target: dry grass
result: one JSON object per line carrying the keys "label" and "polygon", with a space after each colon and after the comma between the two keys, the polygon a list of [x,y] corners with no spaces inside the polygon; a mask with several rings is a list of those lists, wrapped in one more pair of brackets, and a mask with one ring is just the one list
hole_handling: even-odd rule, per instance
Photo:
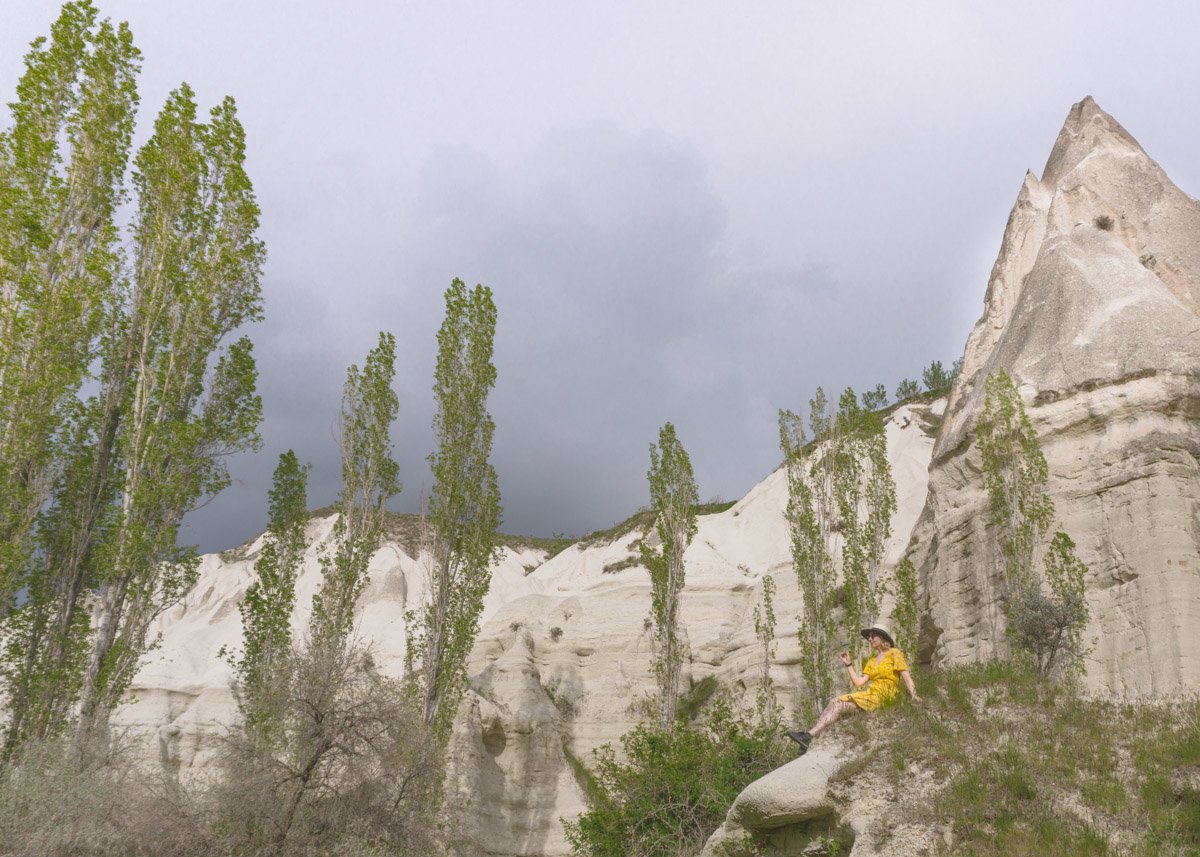
{"label": "dry grass", "polygon": [[27,747],[20,758],[9,765],[0,779],[0,854],[16,857],[92,857],[158,855],[165,857],[189,857],[213,854],[215,844],[194,800],[174,783],[157,773],[141,769],[122,753],[89,754],[82,761],[66,740]]}
{"label": "dry grass", "polygon": [[[1200,855],[1200,699],[1162,703],[1125,704],[1081,698],[1073,689],[1037,677],[1032,670],[1010,664],[990,664],[920,677],[921,704],[902,703],[871,718],[855,718],[836,728],[846,737],[862,742],[873,760],[860,774],[877,779],[883,774],[899,812],[879,824],[872,834],[884,842],[897,818],[918,821],[938,830],[949,826],[951,841],[941,853],[957,855],[1131,855]],[[913,791],[922,773],[932,784]]]}
{"label": "dry grass", "polygon": [[289,857],[430,857],[443,853],[442,754],[400,686],[374,674],[360,651],[351,647],[322,655],[297,653],[293,680],[281,685],[277,701],[278,725],[268,734],[228,736],[222,763],[209,780],[184,788],[153,764],[135,762],[131,755],[108,750],[80,755],[65,741],[27,748],[0,776],[0,856],[27,857],[241,857],[245,855],[285,855]]}

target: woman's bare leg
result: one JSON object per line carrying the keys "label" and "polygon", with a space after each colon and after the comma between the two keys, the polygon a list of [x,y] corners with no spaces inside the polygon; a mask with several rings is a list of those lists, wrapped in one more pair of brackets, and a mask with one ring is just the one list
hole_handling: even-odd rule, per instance
{"label": "woman's bare leg", "polygon": [[828,704],[817,721],[808,731],[814,738],[818,735],[827,727],[844,715],[859,710],[853,702],[833,698]]}

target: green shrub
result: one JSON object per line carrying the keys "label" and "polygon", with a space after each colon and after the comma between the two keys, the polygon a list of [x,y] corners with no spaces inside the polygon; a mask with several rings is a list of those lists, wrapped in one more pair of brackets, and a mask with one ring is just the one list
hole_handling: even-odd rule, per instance
{"label": "green shrub", "polygon": [[895,392],[895,398],[897,403],[901,403],[916,396],[920,395],[921,391],[920,387],[917,382],[907,379],[903,379],[899,384]]}
{"label": "green shrub", "polygon": [[696,719],[702,709],[714,695],[719,687],[717,678],[713,676],[708,676],[693,685],[687,693],[681,697],[679,705],[678,716],[685,721],[690,721]]}
{"label": "green shrub", "polygon": [[589,785],[589,809],[576,820],[565,823],[567,836],[576,857],[661,857],[696,853],[721,822],[734,799],[746,785],[792,758],[793,753],[777,733],[763,729],[730,714],[727,704],[715,704],[705,725],[678,722],[666,731],[642,725],[621,738],[624,761],[619,761],[611,745],[597,751],[595,767]]}

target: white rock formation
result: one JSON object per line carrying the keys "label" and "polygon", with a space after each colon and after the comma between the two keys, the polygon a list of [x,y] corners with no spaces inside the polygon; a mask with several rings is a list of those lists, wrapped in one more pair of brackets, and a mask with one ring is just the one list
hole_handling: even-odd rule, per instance
{"label": "white rock formation", "polygon": [[1087,637],[1095,643],[1087,665],[1089,687],[1098,692],[1166,694],[1200,687],[1200,204],[1180,191],[1113,118],[1088,98],[1072,107],[1040,180],[1027,173],[1010,218],[987,291],[984,312],[970,336],[933,455],[926,507],[914,539],[927,604],[924,642],[936,665],[986,659],[1004,649],[1003,582],[994,547],[986,528],[987,503],[974,436],[986,376],[1004,367],[1017,383],[1049,464],[1051,493],[1063,528],[1073,537],[1088,568],[1087,595],[1093,616]]}
{"label": "white rock formation", "polygon": [[[1017,380],[1051,468],[1051,489],[1063,527],[1074,537],[1089,568],[1088,597],[1093,616],[1089,681],[1095,690],[1163,694],[1200,687],[1200,205],[1179,191],[1122,128],[1088,99],[1073,107],[1041,179],[1027,175],[1006,230],[980,320],[972,334],[935,445],[930,433],[945,403],[899,407],[887,424],[889,456],[896,475],[900,503],[887,561],[894,564],[910,546],[922,574],[926,655],[940,665],[987,658],[1004,649],[1002,587],[986,526],[986,500],[973,435],[986,375],[1003,366]],[[568,851],[559,821],[584,809],[570,763],[631,729],[651,695],[648,575],[630,561],[638,530],[572,546],[547,562],[543,552],[513,544],[497,565],[469,668],[473,684],[455,722],[449,787],[465,811],[461,835],[483,855],[562,855]],[[800,608],[783,517],[787,487],[777,471],[726,512],[704,517],[687,553],[682,615],[691,654],[684,678],[695,682],[711,675],[753,700],[762,651],[754,636],[752,612],[764,574],[777,581],[778,653],[772,676],[787,706],[798,679],[795,620]],[[217,735],[236,720],[228,669],[216,652],[241,641],[237,604],[251,580],[257,542],[226,558],[205,556],[198,586],[159,622],[163,645],[148,657],[117,720],[146,735],[152,752],[186,777],[210,764]],[[358,626],[383,673],[400,674],[405,644],[402,613],[420,599],[424,575],[411,539],[396,538],[373,557],[370,586],[362,599]],[[800,814],[828,805],[808,792],[829,772],[815,749],[806,763],[786,767],[756,784],[731,812],[726,835],[790,817],[775,827],[783,838]],[[295,627],[302,627],[320,575],[314,545],[299,581]],[[929,845],[917,831],[891,840],[890,853],[920,853]],[[860,833],[877,810],[861,800],[842,815]],[[327,538],[333,519],[323,517],[309,526],[314,544]],[[853,853],[873,853],[862,836]]]}
{"label": "white rock formation", "polygon": [[[479,637],[468,665],[473,687],[460,709],[453,739],[449,787],[465,813],[461,834],[485,855],[560,855],[568,852],[560,821],[585,809],[567,754],[588,762],[595,747],[616,741],[639,722],[656,686],[651,669],[648,574],[640,567],[613,568],[633,556],[637,531],[571,546],[547,562],[539,550],[508,548],[495,570]],[[795,619],[800,609],[783,512],[788,498],[782,472],[775,472],[724,513],[703,517],[687,554],[682,616],[691,650],[684,681],[716,675],[724,686],[741,690],[752,705],[763,653],[754,633],[752,613],[764,574],[772,574],[777,582],[778,648],[772,676],[787,707],[799,677]],[[148,657],[133,687],[133,702],[118,712],[118,722],[145,734],[151,751],[186,778],[211,763],[220,733],[236,720],[228,666],[216,655],[222,646],[238,647],[241,631],[237,604],[251,581],[260,540],[230,554],[205,556],[199,583],[184,601],[161,619],[162,646]],[[403,612],[423,587],[423,572],[404,538],[389,541],[372,559],[371,582],[360,604],[359,634],[373,644],[375,664],[386,674],[401,674],[404,648]],[[898,562],[919,513],[937,418],[945,402],[901,406],[885,427],[900,500],[887,557]],[[320,518],[310,524],[311,547],[298,582],[294,627],[303,628],[320,573],[315,550],[329,535],[333,518]]]}

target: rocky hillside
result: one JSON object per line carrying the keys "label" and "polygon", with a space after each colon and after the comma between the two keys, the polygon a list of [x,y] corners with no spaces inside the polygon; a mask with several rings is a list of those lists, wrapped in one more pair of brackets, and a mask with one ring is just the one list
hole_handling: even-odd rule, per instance
{"label": "rocky hillside", "polygon": [[[887,559],[892,566],[909,550],[921,572],[923,655],[936,666],[982,661],[1004,652],[1003,607],[992,542],[985,531],[986,499],[973,434],[987,374],[1004,367],[1017,382],[1050,464],[1050,488],[1063,526],[1074,538],[1089,569],[1087,596],[1093,616],[1087,680],[1092,691],[1166,695],[1200,687],[1200,213],[1200,205],[1179,191],[1125,130],[1088,99],[1073,107],[1041,179],[1027,175],[1005,232],[980,319],[966,346],[963,369],[948,401],[902,405],[887,420],[888,451],[901,496]],[[559,820],[584,808],[572,764],[637,724],[655,687],[650,665],[649,583],[632,547],[651,522],[638,518],[571,546],[551,558],[538,546],[510,540],[497,567],[470,666],[473,687],[460,710],[452,743],[449,787],[466,813],[461,835],[488,855],[563,855],[567,850]],[[800,609],[783,517],[787,487],[777,471],[728,509],[704,516],[685,558],[688,578],[681,611],[690,650],[685,682],[711,677],[752,699],[762,650],[755,641],[752,612],[765,574],[776,579],[779,646],[772,674],[787,706],[798,676],[794,620]],[[255,542],[227,555],[205,557],[198,586],[160,622],[163,646],[148,657],[121,717],[165,764],[187,776],[211,762],[216,737],[235,719],[229,671],[216,653],[240,641],[237,602],[249,584],[260,543]],[[360,604],[359,633],[374,646],[374,662],[383,673],[400,674],[405,643],[402,616],[424,588],[419,534],[398,532],[373,559],[370,586]],[[320,578],[317,553],[333,522],[325,516],[310,523],[311,546],[298,587],[297,627]]]}
{"label": "rocky hillside", "polygon": [[1075,692],[1013,663],[991,663],[918,674],[921,703],[902,703],[871,716],[843,721],[816,742],[808,753],[752,783],[733,802],[721,827],[710,838],[700,857],[831,857],[899,857],[1011,855],[1071,855],[1075,857],[1194,855],[1200,851],[1200,700],[1137,702],[1079,698]]}

